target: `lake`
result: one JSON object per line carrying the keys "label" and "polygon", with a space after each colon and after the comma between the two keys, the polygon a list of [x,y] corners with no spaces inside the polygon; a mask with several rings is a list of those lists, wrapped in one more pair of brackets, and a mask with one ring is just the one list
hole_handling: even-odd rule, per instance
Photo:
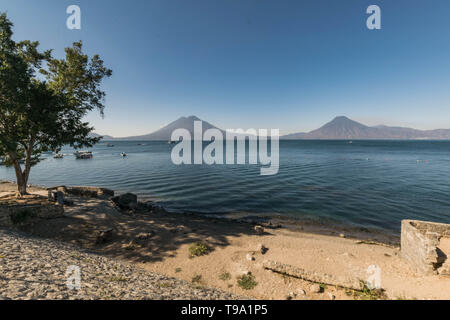
{"label": "lake", "polygon": [[[201,166],[187,165],[177,166],[171,163],[170,154],[173,147],[166,142],[113,141],[114,147],[109,147],[103,142],[90,149],[94,155],[93,160],[76,160],[70,148],[63,148],[64,159],[54,159],[49,155],[44,155],[45,160],[32,169],[29,183],[48,186],[61,185],[87,185],[107,187],[120,192],[132,192],[138,194],[141,200],[153,200],[170,211],[226,215],[232,214],[267,215],[277,215],[301,219],[313,219],[350,225],[399,232],[401,219],[418,219],[450,223],[450,141],[341,141],[280,141],[280,172],[273,176],[260,176],[260,165],[230,165]],[[0,179],[15,180],[14,170],[10,168],[0,167]],[[123,158],[119,155],[125,151],[129,157]]]}

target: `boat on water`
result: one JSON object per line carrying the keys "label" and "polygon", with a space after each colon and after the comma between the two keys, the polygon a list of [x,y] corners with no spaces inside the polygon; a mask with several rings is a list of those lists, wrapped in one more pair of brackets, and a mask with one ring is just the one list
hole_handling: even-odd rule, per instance
{"label": "boat on water", "polygon": [[105,146],[110,147],[114,147],[114,145],[109,143]]}
{"label": "boat on water", "polygon": [[78,151],[73,154],[75,155],[77,159],[92,159],[93,157],[93,156],[92,152],[88,151]]}
{"label": "boat on water", "polygon": [[52,157],[55,159],[60,159],[64,158],[64,155],[59,153],[56,154]]}
{"label": "boat on water", "polygon": [[121,153],[121,157],[127,157],[127,154],[123,152]]}
{"label": "boat on water", "polygon": [[168,144],[175,144],[178,142],[171,140],[170,141],[169,139]]}

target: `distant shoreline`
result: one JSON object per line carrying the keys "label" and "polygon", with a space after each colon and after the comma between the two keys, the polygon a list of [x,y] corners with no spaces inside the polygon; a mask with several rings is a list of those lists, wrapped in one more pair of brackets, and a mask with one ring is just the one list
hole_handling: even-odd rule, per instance
{"label": "distant shoreline", "polygon": [[[438,277],[428,278],[426,282],[412,281],[418,278],[401,256],[398,239],[366,230],[343,229],[335,225],[325,225],[303,222],[292,224],[284,223],[280,228],[273,219],[270,224],[252,219],[226,219],[195,214],[182,215],[144,206],[139,206],[134,213],[120,209],[112,203],[110,193],[97,197],[75,195],[68,192],[67,197],[73,204],[64,207],[64,216],[51,219],[39,219],[4,229],[25,234],[24,239],[31,237],[41,242],[44,250],[47,246],[42,239],[48,239],[56,243],[73,245],[70,263],[89,271],[97,265],[80,258],[72,252],[91,252],[108,261],[105,266],[110,265],[114,259],[132,264],[136,268],[129,274],[123,271],[117,276],[132,278],[140,270],[150,271],[165,282],[158,288],[167,289],[183,287],[182,282],[166,286],[170,279],[177,278],[189,283],[191,288],[216,288],[215,295],[225,291],[235,295],[259,299],[284,299],[289,295],[291,299],[326,300],[330,299],[343,300],[360,299],[362,293],[349,292],[346,288],[366,279],[368,266],[377,264],[383,271],[383,287],[386,295],[380,295],[379,299],[409,298],[413,299],[448,298],[445,288],[449,282]],[[105,288],[106,293],[116,293],[116,281],[107,281],[99,274],[91,272],[90,283],[97,283],[99,288]],[[275,266],[290,266],[303,272],[301,278],[289,273],[282,276],[274,269],[269,268]],[[251,274],[256,285],[250,289],[239,286],[239,278],[246,274]],[[0,186],[0,197],[7,191],[10,196],[16,186],[4,181]],[[191,248],[199,243],[204,244],[207,248],[204,254],[192,256]],[[30,193],[46,197],[46,189],[30,186]],[[177,298],[180,291],[166,291],[169,299]],[[323,283],[328,284],[321,290],[314,290],[314,285]],[[63,260],[52,260],[60,267],[65,265]],[[14,293],[4,290],[8,296],[14,297]],[[39,249],[35,258],[40,261]],[[61,299],[71,298],[70,294]]]}
{"label": "distant shoreline", "polygon": [[[400,241],[400,233],[381,229],[357,226],[336,221],[326,220],[322,218],[298,218],[276,214],[265,214],[235,213],[229,213],[219,214],[194,212],[189,210],[176,212],[161,206],[157,206],[162,213],[173,216],[181,215],[197,217],[201,219],[207,219],[210,221],[222,221],[232,223],[258,225],[273,229],[287,229],[293,231],[305,231],[317,234],[337,236],[344,234],[345,236],[361,240],[369,240],[391,245],[399,245]],[[45,189],[55,187],[36,184],[29,185],[30,188],[39,189]],[[16,185],[15,181],[0,180],[0,195],[2,190],[1,185],[4,184]],[[128,191],[114,194],[118,195],[133,191]],[[88,186],[91,187],[105,187],[103,186]],[[75,185],[65,184],[74,187]],[[79,187],[89,187],[87,186],[76,186]]]}

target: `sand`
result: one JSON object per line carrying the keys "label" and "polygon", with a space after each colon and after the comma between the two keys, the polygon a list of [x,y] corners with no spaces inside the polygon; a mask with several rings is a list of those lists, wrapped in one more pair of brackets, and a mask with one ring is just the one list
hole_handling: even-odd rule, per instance
{"label": "sand", "polygon": [[[370,294],[364,294],[326,284],[321,284],[321,292],[313,292],[315,283],[276,273],[263,268],[263,261],[273,261],[294,266],[320,275],[325,274],[341,279],[368,280],[375,265],[380,271],[380,277],[385,299],[450,299],[450,278],[438,276],[423,277],[416,274],[402,258],[397,237],[361,230],[299,222],[285,225],[281,228],[270,228],[266,226],[262,235],[254,230],[255,223],[209,218],[197,215],[180,215],[159,210],[149,213],[139,213],[130,216],[118,211],[108,199],[98,199],[71,197],[75,206],[65,207],[65,218],[49,220],[40,220],[17,228],[32,235],[71,243],[109,257],[130,262],[147,270],[195,283],[200,286],[218,288],[236,294],[259,299],[291,299],[314,300],[372,298]],[[192,258],[189,253],[189,247],[195,242],[204,242],[210,250],[206,255]],[[250,272],[257,284],[252,290],[245,290],[238,285],[237,278]],[[97,231],[106,228],[113,228],[113,240],[105,244],[96,244]],[[0,198],[14,190],[15,185],[3,183],[0,187]],[[140,240],[137,236],[142,233],[151,234],[147,240]],[[45,190],[33,187],[32,192],[46,194]],[[269,249],[264,255],[260,250],[261,244]]]}

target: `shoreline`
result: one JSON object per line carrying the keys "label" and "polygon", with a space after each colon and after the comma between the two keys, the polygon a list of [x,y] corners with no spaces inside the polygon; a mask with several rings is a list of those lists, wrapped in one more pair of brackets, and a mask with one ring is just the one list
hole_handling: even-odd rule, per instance
{"label": "shoreline", "polygon": [[[109,197],[90,198],[68,195],[73,204],[65,207],[64,217],[46,220],[36,220],[29,224],[14,226],[17,230],[33,237],[72,244],[81,249],[92,251],[99,255],[129,263],[149,272],[183,280],[199,288],[216,288],[235,295],[259,299],[335,300],[362,299],[450,299],[450,279],[437,276],[422,277],[417,275],[401,257],[399,245],[395,238],[371,232],[305,222],[293,224],[282,223],[281,229],[276,220],[260,222],[253,215],[247,219],[234,219],[207,216],[193,213],[187,214],[171,213],[157,207],[142,211],[131,212],[118,210]],[[367,268],[372,265],[378,265],[383,272],[383,296],[345,289],[345,284],[367,279]],[[283,275],[266,268],[270,265],[287,265],[306,271],[307,279]],[[251,274],[256,284],[254,288],[248,289],[241,288],[237,281],[243,274]],[[208,248],[204,254],[194,257],[189,254],[191,247],[199,242]],[[106,230],[111,230],[111,238],[99,243],[98,236]],[[14,184],[0,183],[0,193],[6,190],[13,191]],[[34,186],[29,191],[46,196],[46,189]],[[327,279],[334,279],[327,285]],[[323,286],[317,291],[318,284]],[[258,224],[262,229],[255,229]]]}
{"label": "shoreline", "polygon": [[[358,240],[367,241],[373,241],[392,246],[398,246],[400,243],[400,231],[396,232],[384,229],[359,226],[330,219],[312,218],[299,218],[277,214],[273,214],[239,213],[203,213],[191,211],[183,211],[177,212],[156,204],[157,207],[165,214],[177,216],[177,215],[192,216],[213,220],[226,221],[232,223],[245,223],[253,225],[261,225],[269,229],[278,228],[283,228],[294,231],[305,231],[317,234],[337,236],[342,235]],[[48,186],[36,184],[30,184],[29,188],[46,189],[54,186]],[[15,184],[15,181],[0,180],[0,185],[3,183]],[[115,193],[116,195],[131,192],[131,190],[120,193]],[[154,203],[151,200],[143,202]],[[89,186],[97,188],[102,186]],[[78,186],[82,188],[87,186]]]}

